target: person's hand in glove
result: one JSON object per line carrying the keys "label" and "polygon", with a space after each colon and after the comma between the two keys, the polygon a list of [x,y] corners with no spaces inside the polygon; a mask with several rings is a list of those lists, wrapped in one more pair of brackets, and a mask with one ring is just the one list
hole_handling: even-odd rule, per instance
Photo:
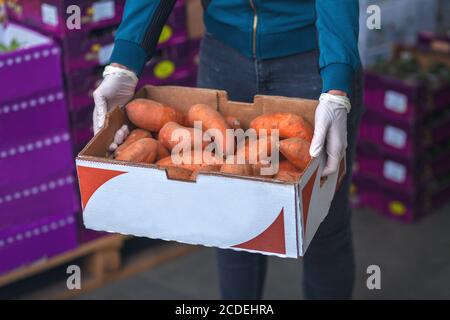
{"label": "person's hand in glove", "polygon": [[321,95],[319,104],[315,112],[315,128],[309,154],[313,157],[317,157],[323,149],[326,142],[327,162],[323,172],[323,176],[327,176],[337,172],[341,160],[345,153],[347,146],[347,113],[350,112],[351,106],[349,98],[342,92],[338,91],[336,92],[330,91],[330,93],[325,93]]}
{"label": "person's hand in glove", "polygon": [[113,64],[106,67],[103,74],[103,80],[99,87],[95,90],[93,94],[95,105],[93,116],[93,124],[94,134],[96,134],[104,125],[106,115],[108,111],[117,106],[123,107],[127,103],[133,98],[138,81],[138,79],[134,72],[131,71],[122,66],[115,64]]}

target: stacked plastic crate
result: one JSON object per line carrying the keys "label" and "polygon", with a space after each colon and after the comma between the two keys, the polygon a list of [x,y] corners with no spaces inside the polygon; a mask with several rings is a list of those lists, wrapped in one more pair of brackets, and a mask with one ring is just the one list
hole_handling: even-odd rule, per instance
{"label": "stacked plastic crate", "polygon": [[[69,108],[70,122],[74,153],[78,153],[93,136],[92,126],[93,92],[101,80],[104,66],[108,63],[114,44],[114,34],[121,20],[125,0],[7,0],[8,15],[15,21],[51,36],[62,48],[63,65],[65,77],[66,96]],[[191,3],[201,2],[194,0],[178,0],[169,19],[164,27],[159,41],[157,55],[146,65],[138,87],[147,84],[162,85],[167,84],[193,86],[195,82],[197,66],[194,61],[198,52],[199,40],[190,40],[187,25],[187,2]],[[97,237],[99,233],[88,231],[81,227],[80,241],[85,242]],[[76,17],[80,22],[80,28],[76,28]]]}
{"label": "stacked plastic crate", "polygon": [[10,23],[1,35],[0,64],[0,150],[0,274],[71,249],[77,245],[76,213],[79,209],[74,183],[74,169],[69,129],[67,108],[64,96],[61,65],[61,51],[56,43],[49,38],[23,27]]}
{"label": "stacked plastic crate", "polygon": [[372,207],[389,216],[402,221],[409,222],[434,211],[450,198],[450,54],[434,51],[427,47],[414,47],[398,46],[392,61],[380,64],[366,71],[365,82],[365,104],[366,110],[361,123],[354,175],[354,186],[353,191],[355,204]]}

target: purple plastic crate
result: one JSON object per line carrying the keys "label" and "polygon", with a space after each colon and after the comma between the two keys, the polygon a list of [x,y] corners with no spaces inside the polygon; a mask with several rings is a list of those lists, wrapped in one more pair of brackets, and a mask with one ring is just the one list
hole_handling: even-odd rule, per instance
{"label": "purple plastic crate", "polygon": [[80,202],[76,192],[74,175],[73,171],[67,172],[56,173],[38,181],[28,181],[20,187],[14,188],[9,187],[0,189],[0,210],[1,214],[0,229],[20,225],[26,222],[30,222],[47,216],[55,212],[78,212],[80,207]]}
{"label": "purple plastic crate", "polygon": [[[121,22],[125,0],[100,0],[96,1],[88,0],[79,0],[75,1],[65,0],[8,0],[7,3],[7,10],[8,14],[12,19],[42,32],[56,37],[62,39],[69,34],[76,33],[82,33],[115,25]],[[67,8],[72,5],[77,5],[81,10],[81,24],[80,29],[68,29],[66,22],[70,15],[66,13]]]}
{"label": "purple plastic crate", "polygon": [[[168,32],[181,30],[182,31],[186,30],[187,25],[186,6],[185,0],[177,0],[177,1],[173,9],[166,22],[165,28],[164,26],[163,28],[162,35],[160,39],[160,40],[164,40],[168,36],[163,34]],[[167,27],[171,29],[167,30]],[[166,28],[166,30],[163,29]]]}
{"label": "purple plastic crate", "polygon": [[24,222],[13,227],[7,228],[0,228],[0,274],[35,263],[40,263],[52,257],[78,247],[75,213],[71,212],[62,212],[60,213],[53,213],[45,217],[29,222]]}
{"label": "purple plastic crate", "polygon": [[61,131],[39,136],[31,136],[27,139],[13,143],[3,143],[0,149],[0,172],[3,172],[0,176],[0,189],[14,189],[18,188],[27,182],[35,181],[39,181],[57,172],[65,171],[69,172],[74,170],[74,164],[72,152],[72,144],[70,140],[70,135],[68,131]]}
{"label": "purple plastic crate", "polygon": [[[107,28],[109,29],[95,30],[85,34],[78,33],[70,34],[60,42],[64,52],[63,56],[65,73],[70,74],[73,72],[77,72],[82,69],[94,68],[108,64],[114,47],[114,35],[116,28]],[[187,43],[187,34],[184,29],[179,31],[174,31],[168,39],[159,43],[157,48],[163,53],[167,52],[167,56],[173,56],[175,51],[175,47],[181,46]],[[185,56],[179,53],[177,59],[181,59]],[[182,53],[187,51],[182,51]]]}
{"label": "purple plastic crate", "polygon": [[425,32],[420,32],[418,35],[418,45],[423,48],[430,49],[443,52],[450,53],[450,37],[449,35],[441,34],[436,34],[432,32],[428,32],[424,31]]}
{"label": "purple plastic crate", "polygon": [[431,113],[446,108],[450,103],[450,86],[446,85],[440,88],[432,90],[427,89],[425,85],[414,82],[408,82],[389,76],[382,75],[366,70],[365,77],[364,104],[366,108],[383,116],[386,121],[394,121],[411,124],[419,121]]}
{"label": "purple plastic crate", "polygon": [[70,74],[75,71],[76,72],[81,69],[93,68],[99,66],[106,65],[109,61],[113,49],[114,39],[115,27],[98,30],[93,30],[83,33],[69,33],[60,43],[63,50],[64,69],[66,74]]}
{"label": "purple plastic crate", "polygon": [[82,69],[74,71],[67,75],[66,80],[66,84],[68,99],[68,103],[72,112],[77,112],[93,104],[93,92],[98,86],[101,82],[103,78],[102,79],[103,67],[96,67],[98,68],[86,69]]}
{"label": "purple plastic crate", "polygon": [[445,110],[422,122],[412,125],[406,125],[392,121],[387,123],[380,115],[370,111],[365,113],[361,122],[359,133],[359,142],[364,143],[368,142],[378,146],[377,147],[380,151],[406,158],[412,158],[424,151],[428,148],[442,143],[446,141],[450,138],[450,110]]}
{"label": "purple plastic crate", "polygon": [[359,145],[355,161],[354,172],[372,178],[380,184],[395,191],[400,190],[405,193],[414,194],[418,191],[425,188],[450,172],[450,148],[447,146],[435,156],[427,158],[419,158],[406,160],[398,157],[381,153],[374,148],[367,145]]}
{"label": "purple plastic crate", "polygon": [[77,214],[78,232],[78,241],[81,245],[82,244],[95,240],[109,234],[109,233],[105,232],[101,232],[88,229],[84,226],[82,213],[81,212]]}
{"label": "purple plastic crate", "polygon": [[0,104],[13,101],[21,100],[22,97],[29,96],[52,89],[56,90],[62,88],[61,51],[58,46],[50,39],[26,28],[10,23],[6,30],[6,37],[8,42],[13,39],[17,39],[22,45],[21,49],[12,52],[0,53],[0,86],[1,90],[0,100]]}
{"label": "purple plastic crate", "polygon": [[89,120],[77,126],[77,127],[72,129],[73,142],[75,153],[77,153],[81,151],[87,143],[91,140],[94,135],[93,133],[92,120]]}
{"label": "purple plastic crate", "polygon": [[354,206],[359,207],[370,207],[382,214],[393,219],[404,222],[412,222],[428,214],[432,213],[447,203],[450,199],[450,186],[449,182],[433,190],[427,190],[416,195],[407,195],[384,188],[371,179],[359,174],[355,174],[353,178],[352,193],[351,199]]}
{"label": "purple plastic crate", "polygon": [[[0,103],[0,134],[5,142],[8,141],[14,143],[17,141],[22,141],[30,137],[39,136],[58,131],[68,131],[68,115],[64,93],[63,89],[53,89],[28,96],[24,96],[20,99],[8,102]],[[3,142],[0,149],[3,149]]]}
{"label": "purple plastic crate", "polygon": [[164,56],[161,56],[154,59],[146,66],[138,84],[138,88],[148,84],[157,85],[171,85],[178,84],[178,85],[187,79],[192,78],[192,75],[197,71],[197,66],[184,59],[179,62],[180,60],[175,59],[173,60],[164,58]]}

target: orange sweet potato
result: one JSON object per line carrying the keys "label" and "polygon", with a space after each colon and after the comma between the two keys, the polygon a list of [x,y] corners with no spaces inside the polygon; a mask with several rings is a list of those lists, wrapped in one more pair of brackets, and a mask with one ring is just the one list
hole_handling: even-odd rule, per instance
{"label": "orange sweet potato", "polygon": [[149,99],[135,99],[126,105],[126,112],[130,121],[138,127],[151,131],[157,132],[168,122],[172,121],[179,123],[184,123],[185,119],[183,114],[171,107]]}
{"label": "orange sweet potato", "polygon": [[141,139],[146,138],[152,138],[152,134],[149,131],[141,129],[136,129],[131,131],[131,132],[124,142],[115,150],[115,155],[116,157],[120,155],[120,153],[130,145],[135,142]]}
{"label": "orange sweet potato", "polygon": [[[168,122],[160,130],[158,135],[158,139],[164,147],[168,149],[168,150],[172,150],[178,143],[182,143],[185,138],[191,141],[185,141],[190,143],[190,147],[193,148],[195,143],[194,137],[196,133],[199,138],[202,139],[203,135],[202,131],[198,129],[185,127],[175,122]],[[175,130],[179,130],[184,134],[176,140],[172,135]],[[202,148],[205,148],[211,141],[202,141]]]}
{"label": "orange sweet potato", "polygon": [[231,128],[235,129],[239,129],[241,128],[241,124],[239,120],[236,117],[232,116],[226,116],[225,119],[227,123]]}
{"label": "orange sweet potato", "polygon": [[[275,140],[270,137],[261,137],[261,138],[254,140],[251,144],[249,139],[245,140],[245,145],[239,145],[236,154],[238,156],[242,155],[245,151],[245,160],[252,162],[258,162],[262,159],[264,159],[271,156],[272,148],[272,141]],[[266,144],[266,150],[264,150],[264,144]],[[245,150],[242,149],[245,148]]]}
{"label": "orange sweet potato", "polygon": [[158,144],[158,148],[157,159],[155,160],[159,161],[159,160],[164,158],[170,156],[170,152],[160,143]]}
{"label": "orange sweet potato", "polygon": [[279,129],[279,135],[281,139],[296,137],[302,138],[307,141],[311,142],[313,134],[313,129],[311,125],[305,120],[300,116],[295,114],[289,113],[274,113],[272,114],[264,114],[253,119],[250,124],[250,128],[255,129],[258,133],[262,129],[266,129],[269,136],[272,129]]}
{"label": "orange sweet potato", "polygon": [[223,164],[220,169],[220,172],[243,176],[249,176],[253,175],[253,170],[252,165],[248,164]]}
{"label": "orange sweet potato", "polygon": [[223,138],[221,143],[216,141],[218,149],[223,151],[225,155],[232,154],[234,151],[233,146],[231,142],[227,144],[226,134],[226,130],[231,128],[230,127],[222,115],[216,110],[204,104],[197,104],[190,107],[188,114],[188,121],[189,125],[193,126],[195,121],[201,121],[203,130],[218,129],[221,133]]}
{"label": "orange sweet potato", "polygon": [[[193,151],[191,154],[191,162],[187,163],[175,164],[173,161],[173,155],[167,157],[160,160],[156,163],[159,167],[165,168],[170,167],[177,167],[186,169],[192,171],[192,172],[197,171],[219,171],[220,169],[222,160],[214,156],[208,158],[204,156],[202,152]],[[200,163],[196,163],[197,156],[201,160]]]}
{"label": "orange sweet potato", "polygon": [[156,159],[158,152],[158,141],[152,138],[143,138],[133,143],[123,150],[120,153],[116,158],[118,160],[134,162],[143,163],[153,163]]}
{"label": "orange sweet potato", "polygon": [[306,167],[311,159],[309,152],[310,142],[307,141],[301,138],[290,138],[281,141],[279,145],[280,151],[286,158],[290,162],[298,169],[303,171]]}
{"label": "orange sweet potato", "polygon": [[287,171],[297,173],[301,173],[301,170],[300,170],[296,167],[290,162],[287,160],[280,160],[279,165],[279,171]]}

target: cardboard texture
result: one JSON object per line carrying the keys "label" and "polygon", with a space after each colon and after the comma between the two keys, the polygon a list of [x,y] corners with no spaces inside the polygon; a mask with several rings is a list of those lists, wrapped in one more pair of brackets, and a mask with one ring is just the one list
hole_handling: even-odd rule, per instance
{"label": "cardboard texture", "polygon": [[[169,179],[170,173],[153,165],[133,164],[105,158],[107,147],[111,142],[117,129],[128,121],[124,113],[116,107],[108,116],[106,125],[90,142],[79,155],[76,160],[83,210],[84,225],[88,228],[100,231],[115,232],[201,245],[232,249],[293,258],[303,256],[318,227],[327,214],[335,192],[345,172],[345,158],[341,161],[340,171],[322,182],[320,178],[325,162],[324,154],[312,160],[297,183],[283,183],[266,178],[233,176],[219,173],[200,173],[194,182]],[[301,114],[312,124],[317,101],[269,96],[255,96],[253,104],[229,101],[225,91],[170,86],[164,87],[147,86],[136,95],[141,98],[149,98],[172,106],[184,113],[195,103],[203,103],[219,110],[222,114],[236,116],[246,128],[252,119],[260,114],[281,111]]]}

